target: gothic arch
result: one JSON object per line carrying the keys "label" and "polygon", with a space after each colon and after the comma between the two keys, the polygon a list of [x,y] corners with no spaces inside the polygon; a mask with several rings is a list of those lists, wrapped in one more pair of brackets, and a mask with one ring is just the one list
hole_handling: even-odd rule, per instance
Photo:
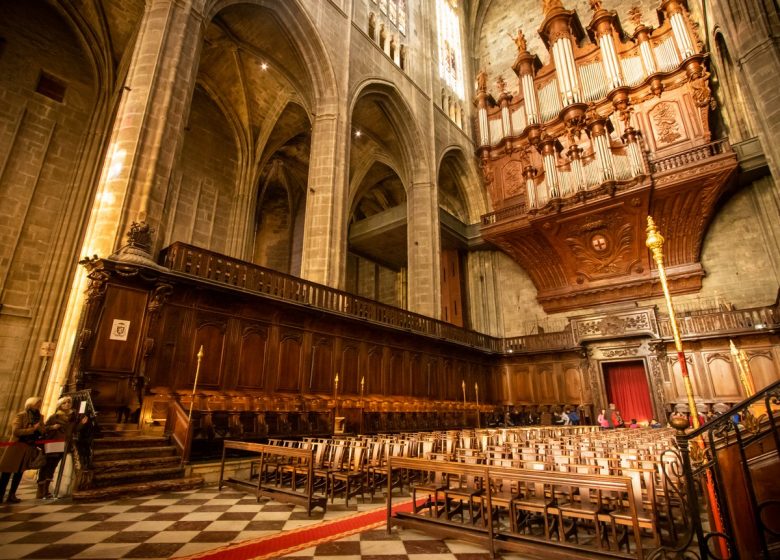
{"label": "gothic arch", "polygon": [[313,97],[310,106],[316,114],[334,110],[337,99],[337,87],[335,75],[329,54],[324,45],[317,30],[300,0],[287,0],[283,2],[276,2],[269,0],[216,0],[207,4],[205,21],[211,22],[216,15],[227,8],[242,4],[254,5],[271,11],[279,18],[291,43],[304,63],[312,86]]}
{"label": "gothic arch", "polygon": [[473,164],[468,163],[473,159],[465,154],[462,147],[458,145],[449,145],[441,151],[437,164],[437,181],[440,180],[444,165],[450,165],[459,176],[459,180],[455,181],[459,194],[462,198],[467,208],[466,224],[478,222],[482,214],[487,212],[486,203],[481,183]]}
{"label": "gothic arch", "polygon": [[354,128],[356,109],[362,101],[370,99],[376,102],[398,141],[400,152],[392,155],[399,156],[398,169],[400,178],[407,187],[414,183],[426,183],[431,181],[431,168],[422,135],[409,104],[393,83],[384,80],[368,79],[358,84],[350,96],[349,112],[351,124]]}

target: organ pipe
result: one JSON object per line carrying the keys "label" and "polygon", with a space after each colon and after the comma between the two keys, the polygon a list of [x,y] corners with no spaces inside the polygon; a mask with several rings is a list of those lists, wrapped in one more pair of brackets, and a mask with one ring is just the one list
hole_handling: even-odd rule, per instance
{"label": "organ pipe", "polygon": [[611,181],[615,179],[614,169],[614,165],[611,151],[609,147],[608,135],[604,133],[594,136],[595,153],[601,168],[601,181]]}
{"label": "organ pipe", "polygon": [[489,129],[487,113],[487,109],[484,107],[479,107],[478,111],[479,127],[480,146],[485,146],[489,145]]}
{"label": "organ pipe", "polygon": [[657,68],[650,42],[649,30],[646,26],[642,25],[635,31],[635,39],[638,43],[640,56],[645,69],[645,76],[648,76],[657,72]]}
{"label": "organ pipe", "polygon": [[521,77],[521,81],[525,103],[524,104],[528,125],[539,124],[540,120],[539,115],[539,104],[536,95],[536,89],[534,85],[533,76],[530,74],[523,74]]}
{"label": "organ pipe", "polygon": [[524,168],[523,172],[526,182],[526,193],[529,209],[536,208],[538,204],[535,181],[536,169],[532,166],[528,166]]}
{"label": "organ pipe", "polygon": [[540,148],[543,158],[543,163],[545,171],[548,194],[549,198],[560,198],[559,181],[556,164],[556,158],[555,139],[551,138],[547,138],[546,140],[540,143]]}
{"label": "organ pipe", "polygon": [[576,68],[570,36],[562,36],[552,45],[552,52],[556,67],[558,79],[559,89],[564,106],[567,106],[581,101]]}
{"label": "organ pipe", "polygon": [[685,19],[685,8],[680,0],[666,0],[662,3],[662,7],[670,21],[675,42],[683,59],[690,57],[695,53],[693,44],[687,26]]}
{"label": "organ pipe", "polygon": [[606,74],[610,85],[610,89],[614,89],[623,85],[617,54],[614,43],[614,36],[610,33],[602,35],[599,39],[599,44],[603,57],[603,62]]}

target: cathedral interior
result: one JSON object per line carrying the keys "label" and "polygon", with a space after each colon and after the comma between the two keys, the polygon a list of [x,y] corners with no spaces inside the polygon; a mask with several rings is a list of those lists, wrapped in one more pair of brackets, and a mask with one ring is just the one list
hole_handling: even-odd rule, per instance
{"label": "cathedral interior", "polygon": [[[387,513],[387,526],[470,540],[483,548],[442,550],[442,558],[475,558],[507,551],[510,558],[665,558],[682,536],[719,558],[773,558],[780,554],[777,527],[762,517],[780,496],[776,481],[780,444],[774,418],[780,399],[780,187],[780,12],[773,2],[753,0],[0,0],[0,426],[5,442],[28,397],[39,395],[47,418],[66,394],[103,434],[88,438],[74,429],[72,464],[62,461],[57,499],[155,508],[144,494],[183,508],[187,492],[211,492],[198,505],[230,495],[233,516],[216,519],[259,524],[254,532],[175,547],[139,540],[112,556],[107,547],[82,555],[88,541],[34,541],[35,528],[14,529],[14,510],[0,507],[0,538],[13,558],[188,556],[222,545],[279,533],[277,502],[303,500],[292,513],[311,518],[313,507],[350,514],[409,497],[412,512]],[[362,531],[334,554],[374,559],[379,534]],[[435,551],[396,536],[386,559]],[[665,482],[678,467],[703,481],[697,487],[678,474],[679,496]],[[708,489],[709,508],[694,513],[693,487]],[[221,493],[223,479],[244,480],[246,495]],[[152,441],[171,451],[163,463],[151,464]],[[443,487],[426,466],[442,460]],[[253,491],[273,500],[255,512]],[[146,441],[146,458],[126,450]],[[666,448],[675,448],[675,461],[661,458]],[[615,464],[595,461],[610,452]],[[737,520],[759,519],[746,529]]]}

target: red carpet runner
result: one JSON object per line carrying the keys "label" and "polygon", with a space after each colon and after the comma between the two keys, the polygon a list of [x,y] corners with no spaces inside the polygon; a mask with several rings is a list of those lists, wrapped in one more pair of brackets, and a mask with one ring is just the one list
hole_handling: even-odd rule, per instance
{"label": "red carpet runner", "polygon": [[[324,521],[314,525],[225,546],[190,556],[177,558],[177,560],[259,560],[280,557],[293,552],[380,526],[385,524],[387,512],[385,505],[376,509],[329,521]],[[412,511],[412,502],[408,501],[393,506],[393,511]]]}

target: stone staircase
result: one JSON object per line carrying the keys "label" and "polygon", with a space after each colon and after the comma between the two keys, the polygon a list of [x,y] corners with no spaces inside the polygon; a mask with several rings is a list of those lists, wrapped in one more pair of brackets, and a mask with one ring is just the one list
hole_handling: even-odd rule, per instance
{"label": "stone staircase", "polygon": [[106,500],[124,497],[185,490],[197,488],[203,485],[203,479],[199,477],[185,477],[185,472],[175,447],[171,445],[167,437],[150,435],[145,435],[134,426],[120,425],[100,425],[103,436],[93,442],[93,465],[91,481],[87,488],[74,491],[72,497],[74,501]]}

